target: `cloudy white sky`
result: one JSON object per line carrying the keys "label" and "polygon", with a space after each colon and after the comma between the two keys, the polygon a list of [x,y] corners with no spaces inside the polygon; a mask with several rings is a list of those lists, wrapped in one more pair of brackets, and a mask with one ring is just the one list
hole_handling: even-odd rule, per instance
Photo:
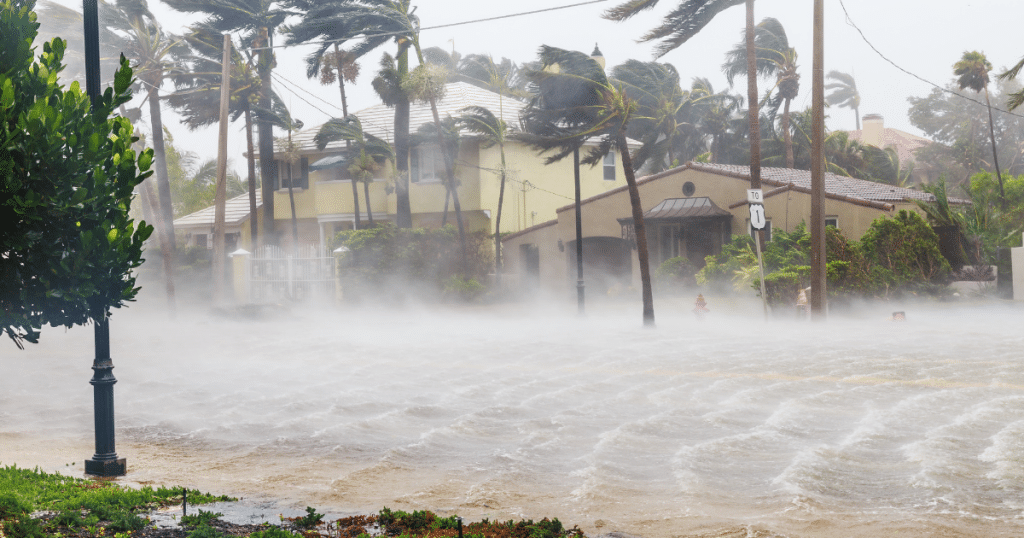
{"label": "cloudy white sky", "polygon": [[[825,0],[825,69],[853,73],[862,97],[861,114],[880,113],[888,126],[919,134],[907,121],[908,96],[925,96],[932,87],[895,67],[874,51],[852,25],[856,24],[879,52],[901,67],[930,82],[943,85],[952,80],[952,65],[965,50],[981,50],[998,70],[1016,63],[1024,54],[1024,47],[1017,38],[1024,10],[1018,0],[844,0],[848,20],[840,0]],[[496,59],[507,57],[517,62],[534,60],[541,44],[589,52],[598,44],[610,67],[629,59],[653,60],[653,45],[635,41],[654,25],[680,0],[663,0],[658,7],[623,24],[602,20],[601,13],[622,0],[607,0],[529,15],[435,29],[431,27],[581,3],[587,0],[520,0],[513,2],[470,0],[420,0],[414,4],[421,19],[423,45],[454,49],[463,54],[488,52]],[[738,41],[744,24],[744,9],[739,5],[718,16],[699,36],[660,59],[676,66],[687,86],[693,77],[708,77],[718,88],[728,85],[720,69],[726,51]],[[341,115],[337,86],[324,87],[305,77],[303,58],[310,47],[279,49],[277,75],[303,89],[275,82],[277,90],[307,127],[318,125],[333,115]],[[812,0],[756,0],[756,19],[772,16],[781,21],[799,55],[801,89],[793,109],[800,110],[810,105],[812,52]],[[204,158],[215,158],[216,126],[189,134],[166,104],[164,119],[179,146]],[[359,81],[349,92],[350,112],[379,103],[369,84],[382,50],[365,57]],[[158,0],[150,0],[150,7],[168,31],[179,32],[196,18],[175,12]],[[243,171],[244,137],[235,125],[229,133],[229,152],[236,170]],[[854,129],[854,114],[847,109],[832,108],[829,112],[829,129]],[[81,1],[58,0],[63,4],[81,10]],[[737,79],[736,91],[745,94],[744,79]]]}

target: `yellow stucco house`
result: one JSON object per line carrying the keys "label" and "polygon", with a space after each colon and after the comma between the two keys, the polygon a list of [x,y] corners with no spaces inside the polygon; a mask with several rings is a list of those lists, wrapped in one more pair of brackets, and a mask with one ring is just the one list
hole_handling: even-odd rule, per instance
{"label": "yellow stucco house", "polygon": [[[293,134],[299,157],[294,163],[278,162],[279,176],[273,198],[275,220],[282,243],[289,243],[291,211],[287,185],[291,173],[300,243],[315,244],[325,247],[336,232],[353,228],[355,224],[352,183],[343,160],[344,142],[331,143],[322,151],[316,149],[313,139],[320,125]],[[511,141],[506,146],[506,187],[501,224],[502,233],[515,233],[556,218],[556,209],[574,201],[573,167],[571,158],[546,166],[543,157],[519,142]],[[500,182],[500,152],[498,147],[483,148],[480,140],[464,133],[455,165],[461,206],[467,229],[494,232]],[[410,199],[414,227],[435,227],[441,225],[446,195],[442,182],[443,163],[436,145],[423,144],[410,151]],[[448,83],[445,98],[437,103],[440,117],[456,116],[467,106],[483,106],[515,128],[525,103],[464,83]],[[358,185],[359,210],[364,224],[370,209],[375,222],[395,220],[396,198],[391,187],[390,170],[382,170],[370,185],[369,208],[362,186]],[[599,166],[581,168],[581,191],[583,197],[592,197],[624,188],[626,181],[617,155],[611,155]],[[393,143],[394,109],[380,104],[354,113],[361,121],[364,131]],[[410,133],[433,120],[429,104],[413,103],[410,109]],[[455,215],[451,208],[448,223],[454,223]]]}
{"label": "yellow stucco house", "polygon": [[[706,255],[719,253],[723,244],[737,234],[750,233],[749,214],[746,192],[750,185],[749,167],[691,162],[684,166],[639,179],[638,187],[645,215],[651,270],[669,258],[683,256],[702,267]],[[605,293],[612,285],[639,286],[639,271],[628,192],[624,186],[584,199],[581,205],[586,288],[596,293]],[[568,204],[557,209],[555,218],[503,238],[503,250],[507,267],[516,273],[521,289],[565,293],[575,288],[576,247],[574,205]],[[825,223],[839,228],[848,238],[859,239],[877,217],[893,215],[901,209],[920,211],[914,200],[934,200],[934,196],[925,192],[826,173]],[[810,171],[763,167],[761,177],[769,240],[773,229],[791,231],[799,224],[810,220]]]}

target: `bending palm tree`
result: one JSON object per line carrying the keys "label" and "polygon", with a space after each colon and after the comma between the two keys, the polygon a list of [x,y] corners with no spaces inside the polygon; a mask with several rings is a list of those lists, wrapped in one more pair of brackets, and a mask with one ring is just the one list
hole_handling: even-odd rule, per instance
{"label": "bending palm tree", "polygon": [[[604,156],[615,148],[620,154],[629,192],[641,274],[644,326],[654,326],[654,317],[647,240],[640,197],[626,137],[627,126],[636,109],[636,103],[618,86],[609,81],[600,65],[587,54],[542,45],[540,53],[541,70],[533,71],[528,75],[535,84],[538,92],[522,115],[526,131],[522,136],[524,141],[543,153],[549,151],[555,152],[545,160],[546,164],[558,161],[578,151],[588,139],[597,138],[599,143],[580,162],[594,166],[603,161]],[[559,69],[544,69],[557,65]]]}
{"label": "bending palm tree", "polygon": [[501,257],[501,222],[503,203],[506,181],[506,165],[505,144],[510,133],[509,126],[500,118],[484,107],[474,106],[464,109],[462,114],[456,118],[458,126],[482,138],[481,148],[485,149],[495,146],[499,148],[501,162],[499,171],[500,179],[499,195],[496,215],[494,240],[495,244],[495,273],[497,282],[500,287],[502,266]]}
{"label": "bending palm tree", "polygon": [[350,115],[343,118],[333,118],[323,125],[314,137],[314,142],[319,150],[323,150],[331,142],[342,140],[353,143],[348,158],[349,165],[348,169],[354,178],[364,183],[364,191],[370,225],[373,226],[373,217],[370,209],[369,184],[373,178],[373,174],[382,166],[389,164],[393,168],[395,164],[395,153],[393,147],[387,142],[371,134],[365,132],[358,117],[354,115]]}
{"label": "bending palm tree", "polygon": [[992,70],[992,65],[981,52],[973,51],[965,51],[959,61],[954,64],[954,73],[957,77],[957,84],[961,90],[969,88],[977,93],[984,91],[988,110],[990,134],[995,168],[1000,190],[1001,202],[1005,210],[1007,202],[1001,177],[997,153],[997,148],[994,133],[994,123],[988,89],[988,84],[990,79],[988,73]]}
{"label": "bending palm tree", "polygon": [[[799,75],[797,71],[797,54],[794,48],[790,47],[787,35],[780,22],[776,19],[768,17],[762,20],[754,30],[755,64],[757,73],[762,76],[776,75],[776,85],[765,94],[770,95],[777,89],[776,98],[769,102],[776,106],[784,102],[784,109],[781,121],[781,127],[786,149],[786,168],[794,168],[792,133],[790,127],[790,107],[792,100],[799,94]],[[725,63],[721,66],[730,84],[737,75],[749,73],[748,43],[744,39],[727,53]]]}
{"label": "bending palm tree", "polygon": [[[208,18],[202,23],[218,32],[243,31],[243,44],[258,50],[257,71],[261,80],[258,108],[268,112],[274,107],[271,89],[271,76],[275,61],[272,49],[274,32],[292,12],[282,6],[280,2],[272,0],[163,0],[173,8],[182,12],[205,14]],[[274,143],[272,120],[259,114],[257,118],[261,177],[264,206],[264,232],[272,243],[276,241],[274,217],[273,188],[277,172],[274,158]]]}
{"label": "bending palm tree", "polygon": [[638,103],[636,117],[628,125],[627,136],[640,141],[643,145],[633,156],[634,166],[638,169],[650,162],[649,172],[656,173],[678,165],[677,158],[680,153],[689,154],[682,146],[697,137],[696,122],[689,116],[694,107],[689,93],[681,89],[678,71],[670,64],[629,60],[623,64],[612,68],[611,75],[614,80],[623,84],[623,90]]}
{"label": "bending palm tree", "polygon": [[851,109],[855,112],[856,126],[857,131],[861,129],[859,109],[861,99],[853,76],[836,70],[831,70],[825,77],[834,81],[825,85],[825,89],[832,91],[825,97],[827,104]]}

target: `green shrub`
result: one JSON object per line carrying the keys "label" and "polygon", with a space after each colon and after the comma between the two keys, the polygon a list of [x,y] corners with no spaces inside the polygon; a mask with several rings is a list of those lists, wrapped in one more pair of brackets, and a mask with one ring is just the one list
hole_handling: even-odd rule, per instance
{"label": "green shrub", "polygon": [[[252,533],[249,538],[295,538],[295,535],[289,531],[275,526],[271,526],[266,529]],[[357,538],[364,536],[369,536],[364,534]]]}
{"label": "green shrub", "polygon": [[223,516],[223,514],[218,512],[210,512],[199,509],[195,515],[185,515],[180,518],[180,526],[193,527],[198,527],[202,525],[207,525],[216,518]]}
{"label": "green shrub", "polygon": [[313,529],[322,522],[323,514],[317,513],[315,509],[311,507],[307,507],[305,516],[298,517],[291,520],[294,526],[300,529],[306,530]]}
{"label": "green shrub", "polygon": [[33,519],[25,515],[17,519],[6,520],[2,524],[4,533],[7,538],[43,538],[47,537],[39,520]]}
{"label": "green shrub", "polygon": [[683,256],[679,256],[665,260],[655,271],[654,276],[655,284],[659,291],[665,292],[669,292],[686,287],[692,287],[696,285],[696,276],[697,270],[692,262]]}
{"label": "green shrub", "polygon": [[12,493],[6,492],[0,494],[0,520],[14,518],[31,512],[31,506]]}
{"label": "green shrub", "polygon": [[135,514],[125,511],[120,511],[113,516],[110,520],[111,522],[107,528],[115,532],[124,532],[142,530],[147,524],[147,520],[142,518]]}
{"label": "green shrub", "polygon": [[444,283],[443,292],[446,297],[455,298],[465,301],[472,301],[482,296],[487,289],[476,280],[462,277],[458,275],[453,275]]}
{"label": "green shrub", "polygon": [[227,536],[220,531],[204,523],[188,533],[186,538],[224,538]]}

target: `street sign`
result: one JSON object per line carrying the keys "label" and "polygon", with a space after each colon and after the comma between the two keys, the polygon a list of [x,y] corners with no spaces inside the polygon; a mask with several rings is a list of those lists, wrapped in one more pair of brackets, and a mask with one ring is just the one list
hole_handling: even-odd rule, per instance
{"label": "street sign", "polygon": [[763,191],[760,189],[747,189],[747,197],[748,203],[755,204],[762,204],[764,200],[763,195]]}
{"label": "street sign", "polygon": [[749,206],[751,227],[757,230],[763,230],[766,225],[766,220],[764,206],[761,204],[750,203]]}

